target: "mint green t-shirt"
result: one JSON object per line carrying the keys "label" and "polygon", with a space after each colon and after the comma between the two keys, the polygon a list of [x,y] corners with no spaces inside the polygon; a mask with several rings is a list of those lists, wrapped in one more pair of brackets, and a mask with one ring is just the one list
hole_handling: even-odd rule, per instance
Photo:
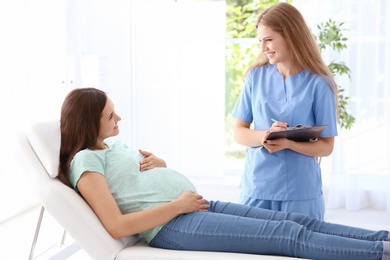
{"label": "mint green t-shirt", "polygon": [[[87,171],[100,173],[104,175],[113,196],[123,214],[140,211],[160,205],[171,201],[177,198],[185,191],[190,190],[196,192],[195,186],[183,175],[173,170],[163,167],[157,167],[146,171],[140,172],[140,167],[139,162],[142,157],[138,152],[130,149],[124,144],[115,140],[106,140],[107,149],[103,150],[94,150],[86,149],[79,152],[74,156],[70,166],[70,181],[77,192],[77,183],[83,173]],[[149,243],[163,226],[161,225],[140,234]]]}

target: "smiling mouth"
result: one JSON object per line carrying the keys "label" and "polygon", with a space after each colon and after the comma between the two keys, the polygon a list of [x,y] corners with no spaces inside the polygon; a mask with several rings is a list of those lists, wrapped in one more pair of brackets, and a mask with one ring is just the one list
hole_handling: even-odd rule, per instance
{"label": "smiling mouth", "polygon": [[268,59],[270,59],[274,57],[275,56],[275,52],[271,52],[266,54]]}

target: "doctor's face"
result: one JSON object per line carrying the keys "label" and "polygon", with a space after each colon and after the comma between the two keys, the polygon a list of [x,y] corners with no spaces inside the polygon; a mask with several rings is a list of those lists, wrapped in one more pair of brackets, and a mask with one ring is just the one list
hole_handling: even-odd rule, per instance
{"label": "doctor's face", "polygon": [[266,54],[270,64],[284,63],[288,63],[292,61],[292,55],[289,47],[286,40],[280,33],[275,31],[270,28],[260,24],[257,29],[258,38],[260,42],[261,46],[261,51]]}

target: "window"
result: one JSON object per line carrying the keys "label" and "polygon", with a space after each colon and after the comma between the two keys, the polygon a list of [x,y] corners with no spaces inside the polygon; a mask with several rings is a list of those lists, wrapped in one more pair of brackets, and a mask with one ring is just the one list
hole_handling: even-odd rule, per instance
{"label": "window", "polygon": [[244,160],[246,152],[246,147],[237,144],[233,139],[234,118],[230,114],[234,106],[244,84],[244,72],[254,60],[259,52],[259,42],[257,38],[255,27],[256,20],[259,14],[267,8],[281,1],[278,0],[256,1],[250,0],[226,0],[226,61],[225,66],[226,70],[225,75],[226,79],[225,86],[225,148],[225,174],[228,176],[241,176],[244,170]]}
{"label": "window", "polygon": [[390,163],[388,159],[390,155],[390,138],[389,134],[390,126],[390,92],[388,87],[390,83],[390,53],[390,3],[384,0],[372,1],[318,1],[294,0],[294,4],[302,13],[312,29],[316,30],[316,25],[331,18],[340,22],[344,22],[347,29],[343,34],[348,38],[348,49],[342,53],[324,53],[324,57],[328,62],[333,59],[344,60],[351,70],[351,78],[343,78],[335,79],[346,89],[346,95],[350,97],[348,108],[357,120],[351,130],[341,130],[336,140],[336,147],[331,157],[325,159],[322,164],[325,182],[329,189],[328,207],[336,207],[345,206],[351,209],[357,209],[368,207],[390,210],[389,192],[386,186],[390,177]]}

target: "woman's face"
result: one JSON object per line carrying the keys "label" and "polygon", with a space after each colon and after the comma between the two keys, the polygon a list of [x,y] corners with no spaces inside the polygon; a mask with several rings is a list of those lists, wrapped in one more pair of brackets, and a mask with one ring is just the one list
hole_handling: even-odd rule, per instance
{"label": "woman's face", "polygon": [[109,137],[115,136],[119,134],[119,130],[118,123],[121,119],[121,117],[115,113],[114,109],[114,105],[112,101],[108,98],[105,106],[102,112],[102,115],[100,119],[100,126],[99,133],[98,142],[101,141],[101,142],[105,139]]}
{"label": "woman's face", "polygon": [[289,47],[284,37],[280,33],[273,30],[265,26],[260,24],[257,29],[258,38],[261,44],[261,48],[262,52],[266,54],[269,60],[270,65],[271,64],[284,63],[288,63],[292,61],[292,55]]}

